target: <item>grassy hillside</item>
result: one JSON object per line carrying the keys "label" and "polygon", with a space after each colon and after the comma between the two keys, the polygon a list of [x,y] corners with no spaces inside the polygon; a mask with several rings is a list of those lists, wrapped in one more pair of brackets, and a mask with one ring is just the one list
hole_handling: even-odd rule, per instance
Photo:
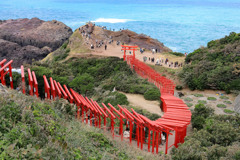
{"label": "grassy hillside", "polygon": [[240,32],[239,34],[232,32],[229,36],[225,36],[224,38],[217,40],[210,41],[207,46],[208,47],[203,47],[196,50],[188,55],[185,60],[188,64],[183,67],[183,70],[180,76],[185,83],[187,84],[190,89],[201,89],[199,90],[208,89],[220,89],[229,92],[232,90],[240,90]]}
{"label": "grassy hillside", "polygon": [[75,108],[63,100],[54,102],[42,101],[34,97],[26,96],[11,90],[6,90],[1,88],[0,91],[1,95],[0,100],[0,159],[159,159],[161,157],[145,152],[130,146],[125,142],[121,142],[117,140],[112,140],[111,136],[99,129],[87,126],[79,122],[74,118]]}

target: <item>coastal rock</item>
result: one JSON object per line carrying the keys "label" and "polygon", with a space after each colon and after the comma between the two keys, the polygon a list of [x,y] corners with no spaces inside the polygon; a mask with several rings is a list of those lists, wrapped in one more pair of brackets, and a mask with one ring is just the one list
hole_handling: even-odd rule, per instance
{"label": "coastal rock", "polygon": [[5,58],[9,60],[12,59],[14,60],[13,67],[18,67],[25,62],[26,63],[31,63],[33,59],[38,60],[42,59],[49,53],[55,50],[61,46],[72,34],[72,30],[67,26],[61,22],[55,20],[49,21],[44,21],[37,18],[30,19],[24,19],[8,20],[0,21],[0,60]]}
{"label": "coastal rock", "polygon": [[240,113],[240,93],[236,98],[234,102],[234,108],[235,112]]}

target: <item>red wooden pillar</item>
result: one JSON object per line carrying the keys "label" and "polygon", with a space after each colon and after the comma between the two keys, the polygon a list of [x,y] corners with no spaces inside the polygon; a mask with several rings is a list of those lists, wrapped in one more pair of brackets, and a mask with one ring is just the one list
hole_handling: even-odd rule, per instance
{"label": "red wooden pillar", "polygon": [[50,88],[49,84],[45,75],[43,75],[44,81],[45,94],[45,98],[50,99]]}
{"label": "red wooden pillar", "polygon": [[33,80],[34,86],[34,92],[37,98],[38,96],[39,98],[38,88],[38,84],[36,76],[34,71],[32,71]]}
{"label": "red wooden pillar", "polygon": [[165,150],[165,154],[167,154],[168,150],[168,130],[166,133],[166,139]]}
{"label": "red wooden pillar", "polygon": [[149,127],[148,134],[148,152],[150,152],[150,146],[151,136],[151,132],[150,134],[151,131]]}
{"label": "red wooden pillar", "polygon": [[[4,73],[4,68],[1,72],[1,81],[2,85],[6,85]],[[8,60],[5,59],[0,62],[1,68],[3,68],[4,67],[4,63]]]}
{"label": "red wooden pillar", "polygon": [[132,143],[132,135],[134,122],[130,122],[130,136],[129,138],[130,142],[130,146]]}
{"label": "red wooden pillar", "polygon": [[159,142],[158,138],[159,134],[158,130],[156,133],[156,154],[158,154]]}
{"label": "red wooden pillar", "polygon": [[140,128],[141,132],[140,130],[141,134],[140,132],[141,136],[141,151],[143,148],[143,131],[144,131],[143,127]]}
{"label": "red wooden pillar", "polygon": [[155,143],[154,145],[155,141],[155,137],[154,134],[155,136],[155,131],[153,129],[152,134],[152,153],[154,153],[154,149],[155,145],[154,147]]}
{"label": "red wooden pillar", "polygon": [[25,78],[24,71],[24,67],[25,66],[21,65],[21,73],[22,83],[21,87],[22,85],[22,91],[24,95],[26,93],[25,84]]}
{"label": "red wooden pillar", "polygon": [[29,86],[29,93],[32,97],[33,95],[33,80],[31,72],[29,68],[28,67],[28,72]]}
{"label": "red wooden pillar", "polygon": [[11,89],[14,89],[13,83],[12,70],[11,64],[9,65],[9,69],[10,83]]}
{"label": "red wooden pillar", "polygon": [[51,99],[55,100],[56,95],[54,83],[52,77],[50,77],[50,81],[51,91]]}

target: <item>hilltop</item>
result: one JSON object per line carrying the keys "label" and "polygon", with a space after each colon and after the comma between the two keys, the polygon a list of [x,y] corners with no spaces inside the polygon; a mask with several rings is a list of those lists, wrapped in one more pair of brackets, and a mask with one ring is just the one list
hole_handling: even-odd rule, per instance
{"label": "hilltop", "polygon": [[[158,53],[172,52],[171,50],[165,46],[161,42],[146,35],[142,34],[138,34],[134,32],[129,30],[113,31],[108,30],[103,27],[97,26],[91,23],[87,23],[87,24],[76,29],[69,39],[62,47],[48,55],[44,60],[49,60],[51,61],[54,57],[58,56],[58,58],[63,59],[73,57],[80,57],[91,54],[91,55],[114,56],[122,57],[121,48],[121,44],[132,45],[136,45],[140,48],[145,49],[143,50],[148,51],[153,49],[157,49]],[[107,46],[107,50],[104,50],[105,43]],[[91,43],[95,47],[91,49]]]}

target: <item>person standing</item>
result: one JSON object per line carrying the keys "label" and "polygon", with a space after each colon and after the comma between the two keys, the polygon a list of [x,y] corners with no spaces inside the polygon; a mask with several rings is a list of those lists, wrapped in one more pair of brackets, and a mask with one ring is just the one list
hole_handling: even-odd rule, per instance
{"label": "person standing", "polygon": [[107,44],[105,44],[105,50],[107,50]]}

